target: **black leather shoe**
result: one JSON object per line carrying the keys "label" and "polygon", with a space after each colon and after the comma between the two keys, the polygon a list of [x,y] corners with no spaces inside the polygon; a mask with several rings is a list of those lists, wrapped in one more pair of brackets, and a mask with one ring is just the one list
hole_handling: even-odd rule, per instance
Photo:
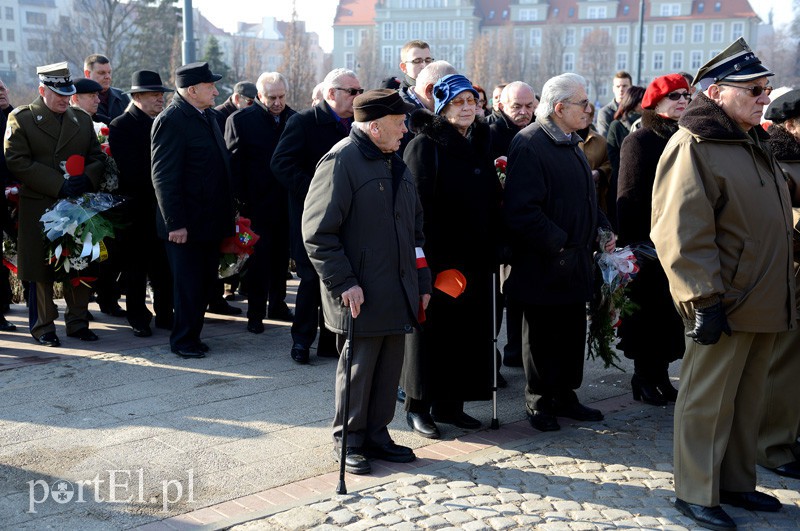
{"label": "black leather shoe", "polygon": [[782,506],[778,499],[765,493],[757,491],[745,492],[733,492],[720,489],[720,501],[721,503],[743,508],[752,511],[773,512],[777,512]]}
{"label": "black leather shoe", "polygon": [[295,343],[292,348],[290,355],[293,360],[300,364],[309,364],[309,349],[301,344]]}
{"label": "black leather shoe", "polygon": [[0,315],[0,331],[11,332],[9,331],[14,331],[18,328],[13,324],[6,320],[4,316]]}
{"label": "black leather shoe", "polygon": [[406,398],[406,394],[405,390],[401,387],[398,387],[397,392],[397,401],[400,403],[405,403]]}
{"label": "black leather shoe", "polygon": [[79,339],[83,341],[95,341],[99,339],[97,335],[88,328],[84,328],[75,332],[67,334],[68,337],[75,338]]}
{"label": "black leather shoe", "polygon": [[604,417],[601,411],[583,405],[577,402],[566,406],[556,406],[554,411],[555,415],[581,421],[601,421]]}
{"label": "black leather shoe", "polygon": [[213,304],[209,304],[208,308],[208,312],[211,313],[225,315],[239,315],[242,313],[242,309],[231,305],[226,302],[227,301],[221,300],[223,301]]}
{"label": "black leather shoe", "polygon": [[390,442],[383,445],[370,445],[363,448],[364,455],[369,458],[373,458],[396,463],[405,463],[414,461],[416,457],[411,448],[399,445],[393,442]]}
{"label": "black leather shoe", "polygon": [[[361,448],[350,447],[346,449],[345,466],[345,470],[350,473],[359,475],[368,474],[371,472],[371,466],[369,462],[362,452]],[[340,462],[341,456],[341,449],[334,449],[334,454],[337,462]]]}
{"label": "black leather shoe", "polygon": [[521,354],[511,354],[505,353],[503,357],[503,365],[510,367],[523,367],[523,364]]}
{"label": "black leather shoe", "polygon": [[136,337],[148,337],[152,336],[152,331],[149,325],[147,325],[140,327],[132,326],[133,335]]}
{"label": "black leather shoe", "polygon": [[172,349],[172,352],[182,358],[204,358],[206,354],[197,347],[190,347],[183,349]]}
{"label": "black leather shoe", "polygon": [[465,429],[477,429],[481,427],[481,422],[462,411],[454,414],[447,414],[443,415],[435,413],[432,413],[432,419],[436,422],[454,425],[457,427]]}
{"label": "black leather shoe", "polygon": [[261,319],[248,319],[247,331],[254,334],[260,334],[265,331],[265,327]]}
{"label": "black leather shoe", "polygon": [[779,475],[796,479],[800,479],[800,461],[794,461],[769,470],[771,470]]}
{"label": "black leather shoe", "polygon": [[527,413],[528,420],[532,427],[540,431],[555,431],[560,430],[560,426],[555,416],[541,411],[535,411]]}
{"label": "black leather shoe", "polygon": [[197,342],[196,348],[201,351],[201,352],[206,353],[210,351],[210,347],[204,342],[200,341]]}
{"label": "black leather shoe", "polygon": [[48,347],[56,347],[60,346],[60,341],[55,332],[47,332],[36,338],[34,338],[40,345]]}
{"label": "black leather shoe", "polygon": [[407,422],[414,432],[426,438],[433,439],[439,439],[441,436],[439,430],[430,414],[426,413],[421,413],[407,412]]}
{"label": "black leather shoe", "polygon": [[736,524],[724,510],[719,505],[711,507],[688,503],[680,499],[676,499],[675,506],[681,513],[693,520],[702,527],[713,530],[722,531],[736,529]]}
{"label": "black leather shoe", "polygon": [[668,375],[664,379],[656,384],[658,390],[665,399],[669,402],[675,402],[678,394],[678,390],[674,388]]}
{"label": "black leather shoe", "polygon": [[122,309],[119,305],[112,306],[114,307],[109,307],[101,308],[101,312],[107,315],[114,317],[125,317],[127,314],[126,310]]}
{"label": "black leather shoe", "polygon": [[634,400],[643,402],[647,404],[658,406],[663,406],[667,405],[667,400],[660,392],[655,384],[638,375],[634,374],[631,381],[632,393]]}
{"label": "black leather shoe", "polygon": [[284,321],[288,322],[292,322],[294,318],[294,314],[291,309],[284,305],[284,307],[276,310],[272,310],[268,311],[267,317],[272,320]]}

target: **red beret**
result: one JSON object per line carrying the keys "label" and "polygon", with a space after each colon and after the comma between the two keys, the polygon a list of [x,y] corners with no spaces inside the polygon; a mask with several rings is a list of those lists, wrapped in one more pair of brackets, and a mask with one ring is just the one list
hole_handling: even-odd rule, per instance
{"label": "red beret", "polygon": [[642,106],[645,109],[653,109],[659,101],[670,93],[678,89],[682,89],[689,90],[689,85],[686,79],[681,74],[673,73],[654,79],[647,88],[643,97]]}

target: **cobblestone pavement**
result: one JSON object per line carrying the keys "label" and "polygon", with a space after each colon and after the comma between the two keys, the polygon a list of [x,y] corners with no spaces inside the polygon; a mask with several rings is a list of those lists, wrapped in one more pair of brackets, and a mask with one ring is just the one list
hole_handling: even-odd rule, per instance
{"label": "cobblestone pavement", "polygon": [[[693,522],[679,513],[672,505],[674,498],[671,457],[672,409],[633,405],[597,424],[577,423],[563,427],[561,431],[544,433],[499,447],[492,447],[468,456],[462,461],[450,460],[393,478],[388,483],[339,496],[335,495],[235,527],[236,531],[260,529],[290,530],[309,529],[320,531],[339,529],[353,530],[380,529],[402,530],[431,529],[462,529],[468,531],[519,529],[564,530],[627,529],[694,529]],[[759,488],[778,497],[785,506],[778,514],[756,513],[731,507],[724,507],[742,529],[800,529],[800,483],[760,469]]]}

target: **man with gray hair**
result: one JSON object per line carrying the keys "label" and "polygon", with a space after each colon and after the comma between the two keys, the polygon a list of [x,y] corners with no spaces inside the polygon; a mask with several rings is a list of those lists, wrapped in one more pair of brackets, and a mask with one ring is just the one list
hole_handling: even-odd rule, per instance
{"label": "man with gray hair", "polygon": [[[289,235],[288,192],[276,179],[270,167],[270,161],[288,120],[296,112],[286,105],[286,95],[289,85],[285,77],[279,72],[266,72],[261,74],[256,83],[257,94],[253,105],[233,113],[227,121],[225,131],[225,141],[231,156],[234,194],[241,204],[240,214],[251,220],[251,227],[260,237],[249,260],[246,277],[248,298],[247,331],[258,335],[264,331],[263,318],[292,321],[293,314],[286,304],[286,268],[289,258]],[[266,306],[269,299],[269,312]]]}
{"label": "man with gray hair", "polygon": [[[419,109],[426,109],[433,112],[435,103],[433,93],[433,87],[439,79],[448,75],[456,74],[457,70],[448,62],[442,60],[431,62],[420,71],[416,79],[416,84],[400,91],[400,95],[405,102],[414,105],[414,110]],[[406,146],[413,139],[414,135],[410,127],[410,117],[411,113],[407,113],[406,124],[407,132],[404,134],[398,154],[402,157]]]}
{"label": "man with gray hair", "polygon": [[354,71],[338,68],[328,73],[325,78],[323,92],[324,100],[317,105],[293,116],[288,120],[271,160],[271,168],[275,177],[289,192],[289,209],[291,253],[295,261],[300,282],[296,299],[295,314],[291,332],[293,344],[290,355],[297,363],[308,364],[310,348],[316,338],[320,326],[320,336],[317,348],[317,356],[336,357],[335,336],[325,329],[321,316],[321,300],[319,278],[306,253],[301,234],[301,221],[305,198],[318,161],[338,142],[349,135],[353,111],[353,101],[356,96],[364,92]]}
{"label": "man with gray hair", "polygon": [[[560,430],[556,415],[589,422],[603,420],[602,412],[580,404],[575,391],[582,383],[586,325],[585,305],[592,295],[593,274],[591,258],[598,241],[598,226],[610,227],[598,205],[593,181],[586,158],[577,145],[583,140],[574,132],[587,126],[589,105],[584,77],[568,73],[553,77],[544,84],[541,101],[535,112],[537,121],[527,126],[514,137],[509,150],[504,206],[513,254],[512,266],[506,290],[521,305],[523,314],[523,365],[527,380],[525,395],[528,418],[532,426],[541,431]],[[605,245],[605,250],[613,250],[615,242],[613,235]]]}

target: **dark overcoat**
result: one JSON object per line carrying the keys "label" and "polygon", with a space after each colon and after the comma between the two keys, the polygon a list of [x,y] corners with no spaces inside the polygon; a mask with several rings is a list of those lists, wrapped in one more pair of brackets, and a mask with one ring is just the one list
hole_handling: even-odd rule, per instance
{"label": "dark overcoat", "polygon": [[[166,240],[169,232],[183,228],[188,229],[188,242],[217,241],[233,234],[234,226],[233,204],[230,183],[229,155],[216,122],[208,114],[208,118],[176,93],[167,108],[155,119],[151,133],[152,179],[158,203],[156,226],[159,237]],[[214,136],[209,135],[210,128]]]}
{"label": "dark overcoat", "polygon": [[489,124],[491,140],[490,147],[490,156],[493,160],[501,156],[507,156],[513,137],[522,129],[515,124],[504,114],[500,111],[500,117]]}
{"label": "dark overcoat", "polygon": [[129,96],[119,89],[110,86],[108,93],[108,101],[105,103],[101,102],[98,106],[97,113],[105,118],[104,120],[96,120],[104,123],[108,123],[125,112],[125,110],[130,101]]}
{"label": "dark overcoat", "polygon": [[338,143],[320,161],[307,195],[303,217],[303,233],[306,250],[321,280],[322,302],[326,327],[339,334],[346,333],[348,308],[343,306],[340,294],[358,284],[365,294],[362,312],[356,320],[356,336],[380,336],[410,333],[417,324],[419,294],[431,292],[430,271],[426,268],[417,269],[415,249],[424,243],[421,205],[410,172],[395,153],[383,154],[363,132],[354,128],[348,138]]}
{"label": "dark overcoat", "polygon": [[296,261],[309,262],[303,243],[301,232],[301,223],[304,201],[318,162],[334,145],[348,135],[339,124],[333,112],[324,100],[316,106],[296,114],[289,118],[273,155],[271,166],[274,176],[289,192],[290,233],[292,256]]}
{"label": "dark overcoat", "polygon": [[19,214],[18,259],[19,276],[21,280],[40,282],[53,282],[53,270],[46,262],[46,253],[40,218],[57,200],[64,181],[64,172],[59,165],[69,157],[76,154],[85,156],[85,173],[96,190],[104,169],[104,157],[95,133],[91,117],[81,110],[67,108],[61,119],[46,106],[40,95],[33,103],[16,108],[8,118],[5,137],[5,151],[6,163],[14,178],[21,182]]}
{"label": "dark overcoat", "polygon": [[[643,243],[652,245],[649,234],[652,208],[652,193],[658,161],[671,136],[678,130],[678,122],[658,116],[653,110],[645,110],[642,116],[642,128],[625,137],[620,152],[620,163],[617,198],[618,238],[619,246]],[[628,287],[629,298],[639,307],[633,314],[623,318],[619,331],[621,340],[618,347],[628,357],[633,359],[644,357],[668,363],[682,357],[685,347],[683,323],[672,301],[667,278],[659,261],[639,256],[640,271]]]}
{"label": "dark overcoat", "polygon": [[596,248],[597,226],[608,226],[608,221],[598,207],[594,184],[586,157],[578,144],[582,139],[574,133],[569,139],[548,119],[538,119],[514,136],[508,156],[508,170],[504,196],[504,212],[512,249],[512,269],[503,291],[525,304],[538,305],[574,304],[590,300],[593,290],[592,253]]}
{"label": "dark overcoat", "polygon": [[425,254],[434,279],[444,270],[457,269],[466,276],[466,291],[455,299],[438,290],[434,290],[421,333],[415,333],[407,342],[406,359],[403,371],[403,386],[409,396],[416,399],[484,400],[489,398],[492,375],[492,273],[497,267],[501,188],[489,153],[489,126],[482,122],[473,124],[465,137],[446,120],[427,111],[414,111],[411,124],[418,132],[405,151],[404,158],[416,180],[424,211]]}

